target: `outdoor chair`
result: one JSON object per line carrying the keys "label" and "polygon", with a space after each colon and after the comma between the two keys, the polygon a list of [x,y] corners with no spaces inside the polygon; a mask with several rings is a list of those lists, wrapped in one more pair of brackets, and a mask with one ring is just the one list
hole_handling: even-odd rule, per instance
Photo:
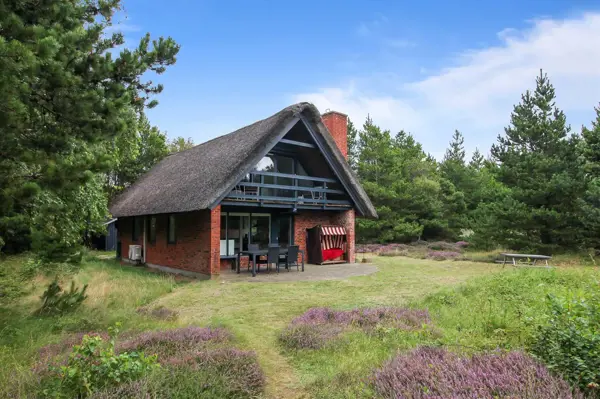
{"label": "outdoor chair", "polygon": [[286,264],[281,260],[280,255],[280,247],[278,246],[269,246],[268,250],[267,259],[268,268],[270,269],[270,265],[275,263],[276,267],[276,271],[279,272],[279,268],[280,264]]}
{"label": "outdoor chair", "polygon": [[299,254],[299,246],[295,245],[293,246],[289,246],[288,249],[286,260],[286,267],[290,272],[290,266],[296,265],[298,272],[299,270],[298,256]]}

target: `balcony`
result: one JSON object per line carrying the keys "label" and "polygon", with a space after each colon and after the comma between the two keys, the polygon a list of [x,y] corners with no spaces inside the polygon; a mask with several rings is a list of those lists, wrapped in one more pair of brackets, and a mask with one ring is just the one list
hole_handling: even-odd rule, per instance
{"label": "balcony", "polygon": [[345,191],[331,187],[339,187],[339,182],[334,179],[266,171],[253,171],[224,198],[222,205],[241,205],[286,208],[311,209],[345,210],[351,208],[352,204],[348,199]]}

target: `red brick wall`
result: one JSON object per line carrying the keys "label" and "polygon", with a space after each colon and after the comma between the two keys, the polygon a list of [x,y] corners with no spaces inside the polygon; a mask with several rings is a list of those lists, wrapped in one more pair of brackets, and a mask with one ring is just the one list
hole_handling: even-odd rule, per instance
{"label": "red brick wall", "polygon": [[[210,275],[215,275],[231,267],[230,261],[221,261],[220,256],[220,206],[214,209],[192,212],[176,215],[176,244],[167,244],[167,235],[168,215],[157,215],[156,234],[156,240],[152,244],[146,237],[146,263]],[[348,253],[350,263],[355,261],[354,211],[337,212],[315,211],[306,210],[294,215],[294,241],[306,254],[306,230],[320,224],[324,225],[335,224],[344,226],[348,233]],[[141,232],[137,241],[132,243],[132,218],[119,218],[119,232],[122,248],[122,258],[127,259],[129,245],[134,244],[143,245],[143,232]],[[248,258],[242,258],[242,268],[247,267]]]}
{"label": "red brick wall", "polygon": [[[146,237],[146,263],[209,275],[219,273],[220,263],[219,249],[220,221],[220,206],[212,210],[205,210],[186,213],[176,214],[176,244],[167,244],[167,237],[168,215],[157,215],[156,234],[156,239],[153,244]],[[128,248],[131,243],[131,218],[119,218],[119,233],[122,245],[122,258],[127,260]],[[142,245],[143,237],[141,233],[139,238],[135,244]]]}
{"label": "red brick wall", "polygon": [[[332,224],[331,218],[332,214],[328,212],[315,210],[315,211],[306,210],[294,215],[294,244],[299,246],[299,249],[304,251],[305,257],[307,257],[306,246],[306,230],[320,224],[323,225],[328,225]],[[307,261],[307,258],[304,259]]]}
{"label": "red brick wall", "polygon": [[322,115],[323,122],[327,128],[334,139],[338,147],[341,151],[345,158],[347,158],[348,149],[347,146],[347,115],[338,112],[330,111]]}
{"label": "red brick wall", "polygon": [[340,212],[336,213],[332,215],[332,224],[339,225],[345,227],[347,234],[347,258],[348,262],[353,263],[355,262],[355,212],[353,209],[348,211]]}
{"label": "red brick wall", "polygon": [[323,225],[339,225],[345,227],[347,234],[348,245],[347,252],[349,262],[355,263],[355,214],[354,210],[350,210],[342,212],[306,211],[296,214],[294,217],[294,239],[295,245],[298,245],[300,249],[306,251],[306,230],[320,224]]}

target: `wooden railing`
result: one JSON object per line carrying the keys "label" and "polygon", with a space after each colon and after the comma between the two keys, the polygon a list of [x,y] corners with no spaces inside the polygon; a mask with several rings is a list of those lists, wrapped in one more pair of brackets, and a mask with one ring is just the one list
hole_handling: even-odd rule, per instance
{"label": "wooden railing", "polygon": [[[319,209],[324,208],[351,208],[351,201],[344,199],[328,199],[326,194],[345,195],[344,191],[327,187],[327,183],[338,183],[334,179],[318,177],[272,172],[256,171],[251,173],[250,180],[255,180],[252,175],[261,176],[260,183],[251,181],[245,181],[238,183],[232,192],[227,195],[224,200],[226,204],[249,205]],[[265,183],[265,176],[276,178],[284,178],[293,180],[293,185],[286,184]],[[311,181],[317,184],[316,186],[305,186],[299,185],[299,181]],[[286,195],[273,195],[273,193],[280,193],[284,191]]]}

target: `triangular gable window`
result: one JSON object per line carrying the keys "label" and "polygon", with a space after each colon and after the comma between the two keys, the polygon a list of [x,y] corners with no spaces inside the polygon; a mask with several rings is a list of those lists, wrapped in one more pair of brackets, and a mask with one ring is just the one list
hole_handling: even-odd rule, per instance
{"label": "triangular gable window", "polygon": [[221,202],[225,205],[244,205],[282,208],[344,210],[352,208],[352,201],[335,173],[331,170],[330,166],[302,121],[298,121],[254,167],[245,176]]}

